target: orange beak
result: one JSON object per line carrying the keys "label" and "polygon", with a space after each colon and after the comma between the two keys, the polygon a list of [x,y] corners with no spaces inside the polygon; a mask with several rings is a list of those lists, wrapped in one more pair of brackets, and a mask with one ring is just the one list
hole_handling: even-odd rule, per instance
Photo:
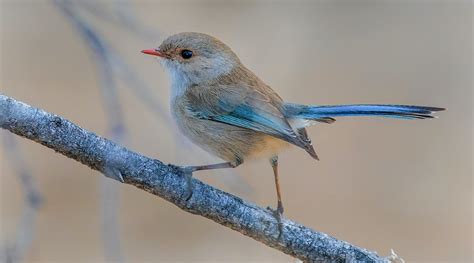
{"label": "orange beak", "polygon": [[161,52],[158,50],[149,49],[145,50],[140,51],[145,54],[157,56],[161,57],[165,57],[165,55]]}

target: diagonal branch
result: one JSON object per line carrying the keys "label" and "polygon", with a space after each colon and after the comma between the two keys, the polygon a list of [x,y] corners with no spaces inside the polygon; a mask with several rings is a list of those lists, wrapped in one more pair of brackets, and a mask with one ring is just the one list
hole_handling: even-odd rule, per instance
{"label": "diagonal branch", "polygon": [[162,197],[187,212],[203,216],[252,238],[269,246],[307,262],[388,262],[387,258],[380,257],[375,253],[336,239],[323,233],[317,232],[297,223],[286,219],[282,219],[283,231],[279,239],[278,223],[269,210],[259,207],[192,178],[193,188],[193,194],[188,198],[186,183],[186,178],[169,166],[159,161],[140,155],[95,134],[85,130],[65,119],[15,100],[4,95],[0,94],[0,127],[16,134],[37,142],[108,176],[115,177],[110,175],[110,171],[120,174],[124,178],[124,183],[133,185],[150,193]]}

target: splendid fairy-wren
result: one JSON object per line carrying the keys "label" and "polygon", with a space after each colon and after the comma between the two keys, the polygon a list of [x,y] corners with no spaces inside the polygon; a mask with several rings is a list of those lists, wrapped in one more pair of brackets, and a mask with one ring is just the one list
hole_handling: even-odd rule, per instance
{"label": "splendid fairy-wren", "polygon": [[193,142],[210,153],[226,161],[218,164],[181,167],[188,174],[198,170],[236,167],[249,159],[258,158],[268,158],[273,168],[278,200],[276,215],[279,220],[283,210],[278,179],[278,154],[284,149],[292,145],[302,148],[314,159],[319,159],[306,132],[307,126],[317,123],[331,123],[335,121],[334,117],[349,116],[376,116],[409,119],[418,119],[433,118],[432,113],[444,109],[435,107],[399,105],[374,105],[366,104],[323,106],[311,106],[285,102],[277,93],[243,65],[235,53],[226,44],[211,36],[200,33],[179,33],[168,38],[156,49],[141,51],[146,54],[157,56],[171,78],[171,112],[181,132]]}

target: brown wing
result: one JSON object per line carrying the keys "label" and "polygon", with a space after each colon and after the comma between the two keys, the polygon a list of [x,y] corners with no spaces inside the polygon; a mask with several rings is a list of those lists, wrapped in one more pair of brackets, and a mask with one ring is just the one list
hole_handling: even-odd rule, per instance
{"label": "brown wing", "polygon": [[237,82],[222,79],[217,83],[204,86],[199,85],[189,88],[185,95],[188,102],[187,109],[196,117],[210,120],[249,129],[267,134],[291,143],[306,150],[314,157],[315,155],[314,150],[308,141],[307,134],[303,135],[294,131],[281,111],[283,103],[281,99],[273,90],[257,79],[253,81]]}

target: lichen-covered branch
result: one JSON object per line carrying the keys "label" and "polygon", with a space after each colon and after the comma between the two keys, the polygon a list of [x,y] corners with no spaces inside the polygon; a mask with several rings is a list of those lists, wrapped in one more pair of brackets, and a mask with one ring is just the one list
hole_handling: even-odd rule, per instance
{"label": "lichen-covered branch", "polygon": [[206,184],[196,179],[192,179],[193,192],[190,197],[187,191],[186,178],[173,168],[159,161],[140,155],[95,134],[85,130],[65,119],[15,100],[4,95],[0,94],[0,127],[16,134],[37,142],[86,165],[112,178],[123,178],[124,183],[133,185],[150,193],[162,197],[187,212],[203,216],[252,238],[278,250],[307,262],[385,262],[389,260],[374,253],[308,228],[292,221],[282,218],[283,232],[279,238],[278,223],[271,212]]}

